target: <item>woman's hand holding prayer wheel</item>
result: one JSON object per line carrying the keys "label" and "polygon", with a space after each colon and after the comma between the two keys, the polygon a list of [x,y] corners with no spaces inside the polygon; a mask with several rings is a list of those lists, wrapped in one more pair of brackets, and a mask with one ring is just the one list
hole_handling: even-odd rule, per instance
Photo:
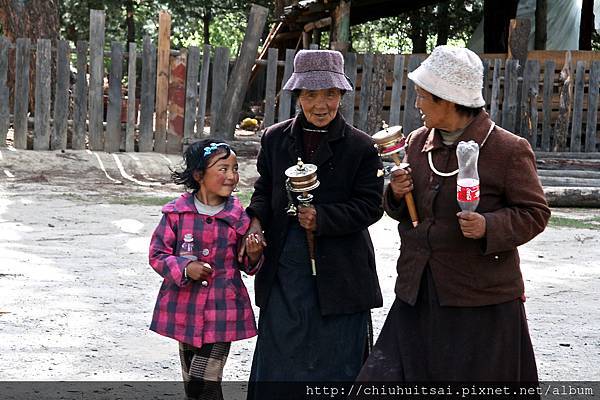
{"label": "woman's hand holding prayer wheel", "polygon": [[410,168],[404,169],[399,168],[394,170],[391,174],[390,179],[390,186],[396,201],[399,201],[404,198],[405,195],[413,190],[413,185]]}
{"label": "woman's hand holding prayer wheel", "polygon": [[317,213],[315,207],[311,205],[307,206],[300,206],[298,210],[298,219],[301,226],[305,229],[309,231],[315,231],[317,228]]}

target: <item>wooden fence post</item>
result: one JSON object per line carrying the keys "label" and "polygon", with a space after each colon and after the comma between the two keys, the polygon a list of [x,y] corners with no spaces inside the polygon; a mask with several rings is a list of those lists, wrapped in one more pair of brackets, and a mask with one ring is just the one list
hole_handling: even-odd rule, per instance
{"label": "wooden fence post", "polygon": [[188,49],[186,76],[185,97],[184,122],[183,141],[184,147],[190,144],[193,137],[195,137],[194,132],[194,128],[197,116],[198,90],[198,78],[200,59],[200,54],[198,46],[190,46]]}
{"label": "wooden fence post", "polygon": [[275,118],[275,100],[276,94],[277,72],[278,49],[274,48],[269,48],[268,52],[268,56],[266,77],[265,100],[265,110],[263,123],[263,127],[265,129],[274,124]]}
{"label": "wooden fence post", "polygon": [[502,107],[502,127],[514,133],[516,127],[516,115],[518,111],[517,102],[518,78],[519,60],[507,60],[505,69],[504,90],[504,95]]}
{"label": "wooden fence post", "polygon": [[48,150],[50,137],[50,110],[51,88],[51,43],[50,39],[37,39],[36,64],[35,108],[33,150]]}
{"label": "wooden fence post", "polygon": [[182,50],[178,55],[170,59],[169,87],[168,92],[168,120],[167,135],[166,152],[170,154],[180,154],[182,151],[182,141],[184,133],[185,103],[185,87],[187,64],[187,50]]}
{"label": "wooden fence post", "polygon": [[7,84],[8,58],[8,49],[10,44],[7,38],[3,36],[0,36],[0,147],[5,147],[9,125],[10,110],[9,109],[9,92]]}
{"label": "wooden fence post", "polygon": [[390,107],[389,125],[392,126],[400,125],[401,103],[401,99],[403,88],[403,84],[404,66],[405,56],[401,54],[397,54],[394,58],[393,84],[392,89]]}
{"label": "wooden fence post", "polygon": [[562,83],[562,87],[560,92],[559,113],[554,129],[554,144],[553,151],[564,151],[566,147],[566,141],[571,111],[572,91],[572,69],[571,64],[572,56],[570,51],[567,51],[565,55],[565,63],[560,74],[560,80]]}
{"label": "wooden fence post", "polygon": [[[419,112],[415,106],[416,96],[415,86],[411,79],[407,79],[404,111],[403,120],[403,132],[409,133],[415,129],[419,128],[422,124]],[[408,72],[412,72],[420,65],[422,57],[417,55],[411,55],[409,59],[408,68]]]}
{"label": "wooden fence post", "polygon": [[210,111],[210,135],[213,136],[215,127],[219,118],[223,118],[223,116],[219,114],[228,83],[229,67],[229,48],[225,47],[217,47],[215,53],[213,65],[212,84]]}
{"label": "wooden fence post", "polygon": [[53,133],[51,138],[50,147],[52,150],[63,149],[67,149],[67,125],[69,101],[69,90],[70,62],[69,57],[70,51],[68,41],[61,40],[57,42],[56,82],[55,89],[55,97],[53,121],[54,119]]}
{"label": "wooden fence post", "polygon": [[18,149],[27,149],[28,122],[29,90],[30,51],[30,39],[26,38],[17,38],[16,43],[15,70],[14,112],[14,147]]}
{"label": "wooden fence post", "polygon": [[586,133],[585,152],[596,152],[597,136],[597,118],[598,98],[600,87],[600,61],[593,61],[590,69],[589,88],[588,115],[586,127]]}
{"label": "wooden fence post", "polygon": [[542,107],[543,113],[542,141],[541,146],[541,151],[550,151],[550,139],[552,135],[551,115],[552,113],[552,98],[554,85],[555,69],[555,62],[550,60],[545,62],[544,81],[544,88],[543,103]]}
{"label": "wooden fence post", "polygon": [[91,150],[104,150],[104,129],[103,125],[104,113],[103,91],[104,69],[104,52],[105,16],[104,11],[98,10],[90,10],[90,36],[89,40],[90,46],[90,66],[89,89],[89,141]]}
{"label": "wooden fence post", "polygon": [[360,93],[360,100],[358,114],[358,120],[356,126],[359,130],[367,131],[368,116],[370,93],[371,86],[370,84],[373,74],[374,53],[366,53],[363,57]]}
{"label": "wooden fence post", "polygon": [[203,57],[198,92],[199,90],[198,109],[198,113],[196,123],[196,138],[202,138],[204,135],[205,122],[209,76],[211,61],[211,45],[204,45],[203,52]]}
{"label": "wooden fence post", "polygon": [[[347,91],[344,95],[342,101],[342,113],[345,119],[348,124],[353,125],[354,121],[355,105],[356,91],[354,90],[352,91]],[[356,53],[346,53],[344,57],[345,59],[344,67],[345,69],[345,74],[356,88],[357,66],[356,67],[357,59]]]}
{"label": "wooden fence post", "polygon": [[501,118],[502,116],[499,111],[500,99],[500,72],[502,64],[502,59],[495,59],[494,66],[492,82],[492,87],[490,105],[490,118],[499,125],[502,124]]}
{"label": "wooden fence post", "polygon": [[293,65],[295,54],[296,53],[294,49],[286,49],[286,54],[284,72],[280,90],[279,95],[278,122],[280,122],[290,118],[291,112],[291,92],[283,89],[283,87],[293,72]]}
{"label": "wooden fence post", "polygon": [[156,81],[156,49],[149,36],[145,36],[143,41],[141,87],[140,124],[140,136],[138,146],[139,152],[149,152],[153,150],[153,128]]}
{"label": "wooden fence post", "polygon": [[538,60],[528,60],[525,65],[525,70],[523,76],[521,103],[520,113],[521,113],[519,134],[527,139],[533,148],[537,148],[537,131],[538,119],[537,102],[539,90],[539,85],[540,69]]}
{"label": "wooden fence post", "polygon": [[248,86],[250,75],[257,56],[259,41],[261,37],[268,13],[268,8],[252,4],[250,12],[246,31],[240,51],[232,71],[231,78],[226,90],[225,95],[219,113],[219,117],[216,121],[215,130],[210,129],[212,135],[229,139],[233,139],[235,134],[235,128]]}
{"label": "wooden fence post", "polygon": [[136,94],[136,76],[137,52],[135,43],[129,43],[128,65],[127,86],[128,91],[127,94],[128,97],[127,102],[127,117],[125,141],[125,152],[133,152],[135,149],[135,127],[137,119]]}
{"label": "wooden fence post", "polygon": [[483,74],[482,93],[485,103],[484,107],[486,107],[490,105],[490,93],[489,80],[490,60],[488,59],[484,59],[483,61],[482,59],[483,69]]}
{"label": "wooden fence post", "polygon": [[583,116],[584,83],[585,77],[585,65],[584,61],[578,61],[576,65],[576,70],[573,101],[572,122],[570,146],[570,152],[581,152],[581,139]]}
{"label": "wooden fence post", "polygon": [[78,41],[76,45],[77,61],[77,71],[76,80],[73,97],[73,119],[74,127],[71,146],[73,150],[81,150],[85,149],[85,137],[87,129],[87,79],[87,61],[88,43],[85,41]]}
{"label": "wooden fence post", "polygon": [[167,117],[170,61],[170,43],[171,17],[169,13],[165,11],[161,11],[159,15],[158,51],[157,60],[156,91],[156,115],[154,139],[154,152],[166,153],[166,141]]}
{"label": "wooden fence post", "polygon": [[119,152],[121,141],[121,109],[122,102],[121,85],[123,61],[123,48],[121,43],[113,42],[111,45],[111,63],[109,79],[109,86],[107,112],[107,123],[105,147],[105,151],[114,153]]}

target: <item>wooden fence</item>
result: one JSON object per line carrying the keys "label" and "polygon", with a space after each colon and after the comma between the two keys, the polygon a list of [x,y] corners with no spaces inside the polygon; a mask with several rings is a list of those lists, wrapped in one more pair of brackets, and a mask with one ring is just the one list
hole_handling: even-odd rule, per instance
{"label": "wooden fence", "polygon": [[[105,49],[103,12],[91,11],[90,42],[80,41],[73,46],[63,40],[53,44],[43,38],[34,43],[24,37],[11,44],[6,38],[0,38],[0,145],[4,145],[9,127],[14,129],[14,147],[20,149],[53,150],[70,148],[112,152],[129,151],[179,153],[184,144],[207,135],[207,125],[213,125],[220,114],[230,75],[230,50],[226,48],[194,47],[178,51],[171,51],[169,41],[170,19],[161,15],[158,46],[145,36],[141,51],[131,42],[126,50],[121,43],[110,43],[110,52]],[[563,69],[565,52],[554,54],[532,52],[525,65],[519,66],[517,60],[506,60],[506,55],[482,55],[485,67],[484,92],[488,111],[498,124],[527,138],[537,151],[598,152],[598,95],[600,83],[600,57],[591,52],[576,52]],[[383,119],[390,125],[403,125],[405,133],[420,126],[420,116],[414,106],[415,98],[414,84],[405,76],[420,64],[426,55],[389,55],[349,53],[345,55],[345,72],[356,85],[356,91],[345,93],[341,110],[348,122],[372,134],[379,129]],[[295,109],[291,92],[280,91],[281,84],[292,74],[295,50],[287,49],[283,55],[275,49],[269,49],[265,60],[257,60],[258,74],[263,74],[262,87],[251,86],[252,91],[261,93],[264,128],[290,117]],[[29,110],[29,67],[32,53],[36,53],[35,107]],[[15,64],[15,90],[13,104],[9,106],[6,78],[9,61]],[[57,64],[53,76],[51,67],[53,58]],[[136,71],[141,70],[138,81]]]}

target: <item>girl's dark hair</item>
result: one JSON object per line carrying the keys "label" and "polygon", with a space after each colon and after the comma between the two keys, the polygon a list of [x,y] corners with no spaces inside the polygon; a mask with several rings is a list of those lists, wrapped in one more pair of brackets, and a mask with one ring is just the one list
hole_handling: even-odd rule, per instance
{"label": "girl's dark hair", "polygon": [[[197,171],[203,174],[210,165],[219,160],[228,158],[232,151],[231,147],[227,143],[215,141],[214,139],[204,139],[199,141],[192,143],[183,154],[183,160],[181,164],[182,170],[171,170],[171,177],[174,183],[181,185],[185,185],[185,187],[194,191],[199,190],[199,184],[194,178],[194,172]],[[216,154],[217,156],[213,163],[209,165],[209,161],[213,159]]]}
{"label": "girl's dark hair", "polygon": [[[469,117],[473,117],[477,115],[482,109],[482,107],[469,107],[462,105],[454,103],[455,108],[458,113],[463,115],[464,116]],[[434,94],[432,93],[431,93],[433,101],[437,103],[438,102],[442,99]]]}

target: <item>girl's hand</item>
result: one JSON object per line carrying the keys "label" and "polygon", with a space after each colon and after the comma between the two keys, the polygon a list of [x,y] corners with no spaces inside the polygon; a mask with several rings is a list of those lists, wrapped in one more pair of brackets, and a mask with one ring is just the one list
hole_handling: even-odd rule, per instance
{"label": "girl's hand", "polygon": [[208,280],[211,276],[213,272],[212,267],[208,263],[200,261],[193,261],[186,266],[186,270],[188,278],[196,281],[204,281]]}
{"label": "girl's hand", "polygon": [[238,252],[238,262],[243,263],[243,258],[247,253],[247,249],[246,249],[248,237],[253,234],[259,239],[261,246],[261,251],[262,253],[262,248],[268,246],[264,238],[260,221],[255,217],[251,219],[251,223],[248,229],[241,242],[240,248]]}
{"label": "girl's hand", "polygon": [[244,241],[246,253],[248,256],[249,260],[252,265],[256,265],[262,255],[263,251],[263,241],[261,237],[256,233],[250,233],[245,239]]}

